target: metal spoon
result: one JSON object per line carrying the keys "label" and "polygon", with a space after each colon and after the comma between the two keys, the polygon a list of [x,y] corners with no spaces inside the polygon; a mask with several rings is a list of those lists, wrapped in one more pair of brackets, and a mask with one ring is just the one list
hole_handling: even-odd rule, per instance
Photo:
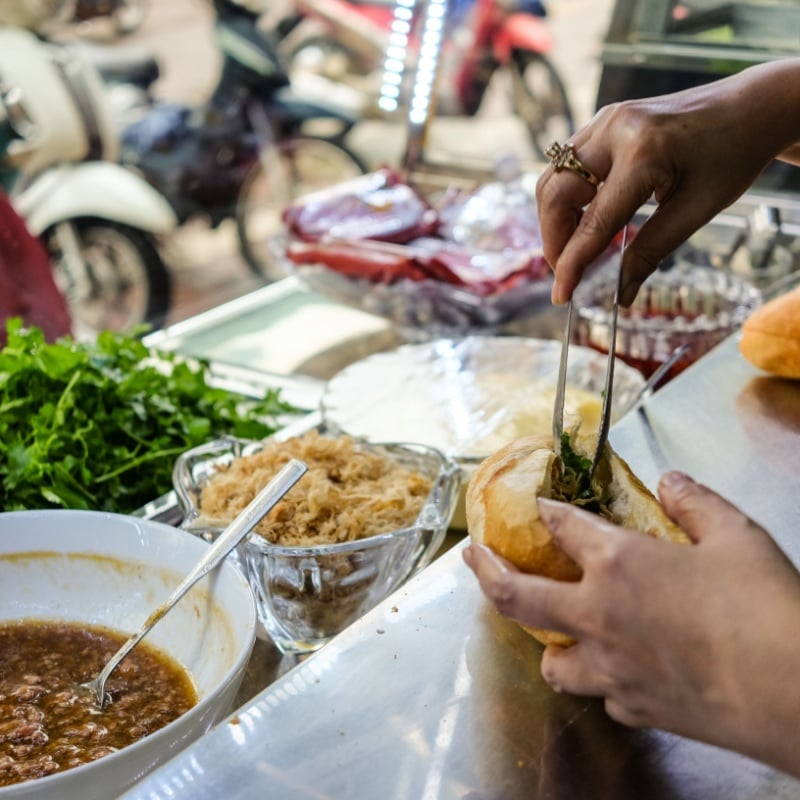
{"label": "metal spoon", "polygon": [[142,627],[128,639],[111,658],[97,677],[80,686],[94,693],[99,708],[103,708],[110,698],[105,691],[105,683],[112,672],[157,622],[161,620],[194,584],[217,566],[294,485],[307,470],[307,465],[293,458],[225,529],[193,569],[176,588],[165,602],[149,615]]}

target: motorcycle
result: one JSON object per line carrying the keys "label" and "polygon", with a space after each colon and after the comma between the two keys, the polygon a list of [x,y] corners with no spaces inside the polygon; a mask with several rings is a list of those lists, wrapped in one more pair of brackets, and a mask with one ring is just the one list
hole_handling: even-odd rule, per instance
{"label": "motorcycle", "polygon": [[56,283],[66,297],[76,336],[89,339],[104,329],[128,330],[144,322],[162,323],[171,305],[171,278],[160,254],[156,239],[174,230],[177,220],[168,203],[144,180],[116,162],[118,140],[111,120],[102,79],[93,65],[73,51],[45,43],[29,30],[0,28],[0,183],[32,234],[43,240],[54,266]]}
{"label": "motorcycle", "polygon": [[[562,141],[574,133],[574,117],[563,81],[549,56],[554,42],[545,22],[546,8],[539,0],[462,0],[448,7],[435,104],[437,116],[476,115],[491,98],[499,98],[504,106],[524,122],[535,154],[544,161],[546,148],[555,140]],[[420,15],[410,2],[399,2],[394,6],[380,0],[294,0],[290,11],[271,13],[270,22],[280,39],[280,50],[293,75],[310,72],[350,86],[370,95],[372,112],[380,116],[395,112],[410,89],[406,81],[398,85],[398,73],[413,74],[412,66],[421,51]],[[393,63],[404,59],[410,63],[405,70]]]}
{"label": "motorcycle", "polygon": [[358,155],[349,148],[344,139],[360,117],[357,111],[303,95],[292,85],[269,39],[258,26],[259,14],[232,0],[213,0],[216,13],[216,39],[223,57],[221,75],[209,100],[196,107],[155,102],[150,111],[122,130],[120,162],[144,177],[169,202],[180,224],[201,217],[215,227],[230,218],[235,221],[240,251],[253,272],[270,280],[286,274],[276,261],[269,242],[281,229],[280,211],[296,196],[362,174],[366,168]]}

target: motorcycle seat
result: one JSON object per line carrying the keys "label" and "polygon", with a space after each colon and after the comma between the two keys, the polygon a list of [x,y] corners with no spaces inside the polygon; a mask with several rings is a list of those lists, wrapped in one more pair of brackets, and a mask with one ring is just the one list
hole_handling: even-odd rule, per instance
{"label": "motorcycle seat", "polygon": [[291,127],[296,127],[312,120],[334,120],[342,124],[348,129],[357,123],[357,118],[347,109],[333,102],[328,102],[323,98],[302,96],[295,91],[291,85],[280,89],[273,93],[269,99],[269,104],[273,109],[273,114]]}
{"label": "motorcycle seat", "polygon": [[103,78],[108,82],[132,84],[143,89],[149,88],[160,76],[160,67],[154,55],[146,48],[133,46],[123,47],[117,46],[109,47],[93,44],[82,44],[79,49],[97,69]]}

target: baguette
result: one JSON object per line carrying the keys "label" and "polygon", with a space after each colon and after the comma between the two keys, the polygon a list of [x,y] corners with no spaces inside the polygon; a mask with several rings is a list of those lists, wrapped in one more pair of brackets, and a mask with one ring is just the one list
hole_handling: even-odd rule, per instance
{"label": "baguette", "polygon": [[754,311],[744,323],[740,340],[740,351],[748,361],[758,368],[777,376],[794,379],[800,379],[800,287],[773,299]]}
{"label": "baguette", "polygon": [[[610,519],[617,524],[658,538],[680,543],[689,543],[689,538],[666,514],[658,500],[633,473],[625,461],[606,443],[590,487],[583,476],[576,487],[576,467],[583,458],[583,471],[594,443],[591,438],[568,438],[560,459],[553,450],[551,434],[537,434],[515,440],[484,460],[471,478],[466,495],[466,514],[468,531],[471,541],[485,544],[524,572],[542,575],[564,581],[579,581],[582,574],[581,567],[557,546],[539,515],[537,497],[553,498],[573,502]],[[521,626],[543,644],[571,645],[575,641],[563,633]]]}

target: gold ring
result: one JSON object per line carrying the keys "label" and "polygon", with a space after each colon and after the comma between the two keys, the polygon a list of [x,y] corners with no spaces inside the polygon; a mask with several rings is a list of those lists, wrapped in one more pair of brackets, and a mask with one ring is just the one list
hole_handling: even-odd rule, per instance
{"label": "gold ring", "polygon": [[556,173],[560,172],[563,168],[572,172],[596,188],[600,183],[598,178],[588,169],[576,155],[574,144],[567,144],[563,146],[557,142],[553,142],[545,151],[545,155],[550,159],[550,163]]}

